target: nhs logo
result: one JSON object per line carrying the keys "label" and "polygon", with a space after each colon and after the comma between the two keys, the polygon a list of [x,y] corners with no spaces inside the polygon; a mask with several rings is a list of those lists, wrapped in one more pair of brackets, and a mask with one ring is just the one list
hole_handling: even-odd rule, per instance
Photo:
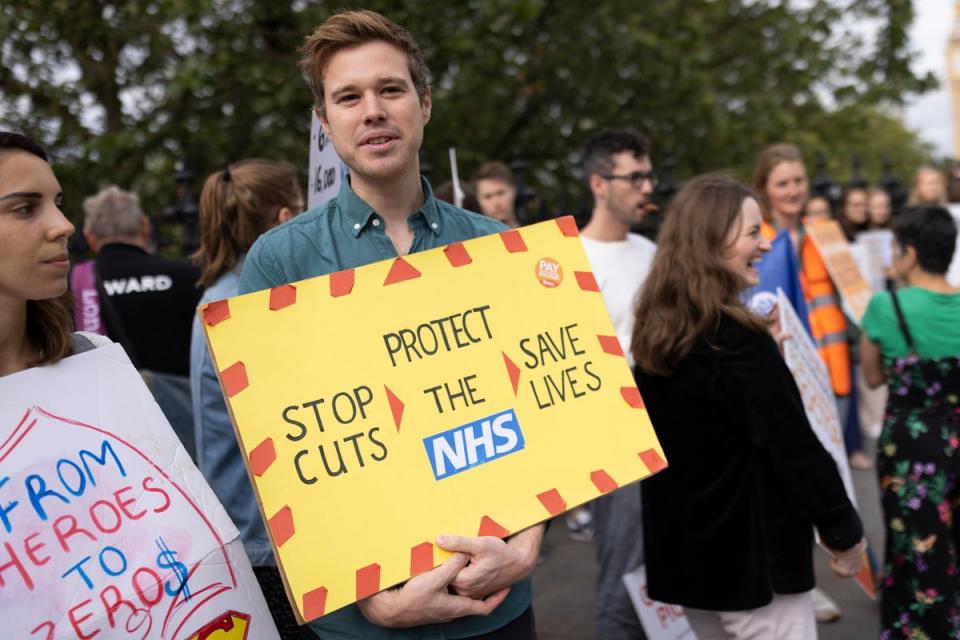
{"label": "nhs logo", "polygon": [[424,438],[423,441],[435,478],[439,480],[523,449],[525,442],[513,408],[500,413]]}

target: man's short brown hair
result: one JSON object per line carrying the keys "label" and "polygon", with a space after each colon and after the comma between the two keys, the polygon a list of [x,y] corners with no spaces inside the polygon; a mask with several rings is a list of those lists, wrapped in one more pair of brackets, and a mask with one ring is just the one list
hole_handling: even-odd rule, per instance
{"label": "man's short brown hair", "polygon": [[407,55],[409,71],[416,91],[421,100],[429,93],[429,72],[421,51],[410,33],[376,12],[365,10],[340,12],[331,17],[307,36],[301,49],[300,67],[306,75],[315,99],[315,105],[323,116],[326,112],[323,85],[323,76],[326,68],[333,56],[342,49],[375,41],[383,41],[398,48]]}
{"label": "man's short brown hair", "polygon": [[507,165],[498,161],[488,161],[481,165],[472,175],[471,181],[475,185],[481,180],[496,180],[515,187],[516,185],[513,173]]}

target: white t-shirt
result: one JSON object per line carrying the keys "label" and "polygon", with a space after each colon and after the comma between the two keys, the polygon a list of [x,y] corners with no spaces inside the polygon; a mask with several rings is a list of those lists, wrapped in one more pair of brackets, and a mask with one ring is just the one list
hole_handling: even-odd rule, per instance
{"label": "white t-shirt", "polygon": [[640,288],[647,276],[656,250],[656,245],[645,237],[630,232],[626,240],[609,242],[597,241],[581,235],[581,239],[611,318],[619,340],[631,368],[635,362],[629,352],[635,316],[635,302]]}

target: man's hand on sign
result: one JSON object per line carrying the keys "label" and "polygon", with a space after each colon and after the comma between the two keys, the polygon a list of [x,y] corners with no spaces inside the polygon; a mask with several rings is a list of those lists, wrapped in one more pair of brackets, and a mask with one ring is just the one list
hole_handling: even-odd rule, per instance
{"label": "man's hand on sign", "polygon": [[469,537],[450,535],[440,536],[436,542],[439,546],[449,551],[461,552],[470,556],[470,563],[459,572],[451,584],[456,593],[474,598],[483,598],[505,587],[515,584],[530,575],[535,567],[545,529],[544,525],[539,524],[518,533],[506,540],[491,536]]}
{"label": "man's hand on sign", "polygon": [[413,577],[401,586],[383,591],[366,599],[356,602],[365,619],[376,625],[395,628],[410,627],[427,624],[448,622],[465,616],[476,615],[485,616],[492,612],[507,596],[509,588],[500,589],[485,599],[481,600],[450,593],[451,582],[467,564],[469,559],[465,554],[454,553],[445,563],[431,570]]}

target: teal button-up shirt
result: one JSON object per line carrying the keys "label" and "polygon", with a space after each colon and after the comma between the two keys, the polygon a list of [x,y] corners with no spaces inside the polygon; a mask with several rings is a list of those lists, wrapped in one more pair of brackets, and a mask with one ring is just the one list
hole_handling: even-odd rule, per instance
{"label": "teal button-up shirt", "polygon": [[[394,246],[385,232],[385,220],[369,205],[357,196],[345,179],[337,197],[319,207],[302,214],[262,235],[253,245],[242,270],[239,290],[242,294],[397,257]],[[432,189],[426,179],[421,179],[425,195],[424,205],[406,219],[415,236],[409,253],[426,250],[506,230],[506,226],[490,218],[460,209],[433,197]]]}
{"label": "teal button-up shirt", "polygon": [[[249,252],[242,270],[239,288],[241,294],[368,264],[398,256],[385,230],[384,219],[356,195],[346,179],[337,197],[329,202],[269,231],[259,238]],[[513,586],[504,602],[487,617],[470,616],[447,623],[404,629],[385,629],[368,623],[355,604],[336,610],[309,625],[324,640],[369,639],[400,640],[449,640],[473,637],[494,631],[516,618],[530,606],[532,591],[529,578]],[[406,219],[415,234],[410,253],[426,250],[509,229],[505,225],[487,217],[460,209],[434,198],[429,183],[422,178],[425,201],[422,207]]]}

